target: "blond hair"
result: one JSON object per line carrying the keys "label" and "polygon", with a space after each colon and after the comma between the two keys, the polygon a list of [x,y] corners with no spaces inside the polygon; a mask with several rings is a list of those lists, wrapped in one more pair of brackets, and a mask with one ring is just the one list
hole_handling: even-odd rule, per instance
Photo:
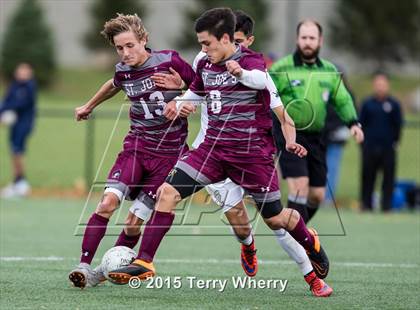
{"label": "blond hair", "polygon": [[115,46],[114,40],[114,36],[124,32],[132,31],[137,37],[139,41],[142,40],[148,40],[148,33],[142,21],[137,14],[131,15],[124,15],[117,12],[117,17],[109,20],[104,24],[104,28],[100,35],[104,36],[108,40],[111,45]]}

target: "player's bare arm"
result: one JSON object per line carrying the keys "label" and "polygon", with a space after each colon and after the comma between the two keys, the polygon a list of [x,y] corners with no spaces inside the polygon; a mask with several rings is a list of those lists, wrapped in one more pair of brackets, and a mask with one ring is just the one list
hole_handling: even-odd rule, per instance
{"label": "player's bare arm", "polygon": [[286,141],[286,150],[299,156],[299,157],[303,157],[307,155],[307,151],[305,147],[295,142],[296,140],[296,132],[293,120],[291,118],[286,111],[283,106],[279,106],[272,109],[276,115],[281,125],[282,130],[284,137]]}
{"label": "player's bare arm", "polygon": [[93,110],[99,105],[103,102],[112,97],[116,95],[120,90],[120,88],[116,88],[113,84],[113,79],[110,79],[102,85],[100,89],[96,93],[87,103],[82,106],[75,108],[75,117],[77,121],[85,120],[88,119]]}

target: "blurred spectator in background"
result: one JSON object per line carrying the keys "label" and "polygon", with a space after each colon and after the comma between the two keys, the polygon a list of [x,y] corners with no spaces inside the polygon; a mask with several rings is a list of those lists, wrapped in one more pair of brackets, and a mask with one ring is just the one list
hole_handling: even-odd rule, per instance
{"label": "blurred spectator in background", "polygon": [[0,194],[1,198],[19,197],[28,195],[30,191],[30,187],[25,177],[24,164],[24,157],[27,139],[33,129],[35,114],[35,107],[37,87],[34,78],[32,66],[27,63],[19,63],[15,70],[14,79],[7,92],[3,102],[0,106],[0,122],[6,125],[10,126],[9,139],[11,149],[14,178],[13,182],[1,190]]}
{"label": "blurred spectator in background", "polygon": [[[327,165],[327,185],[325,199],[325,203],[328,204],[332,203],[335,198],[336,190],[340,175],[340,170],[343,151],[345,144],[351,135],[348,128],[341,120],[338,116],[331,102],[332,98],[331,97],[327,105],[327,113],[324,130],[324,136],[327,149],[326,157]],[[347,89],[354,102],[355,102],[355,97],[341,68],[338,65],[337,68],[341,75],[342,82]]]}
{"label": "blurred spectator in background", "polygon": [[384,72],[379,72],[374,75],[373,82],[373,96],[366,98],[362,103],[360,115],[360,120],[365,136],[365,140],[362,146],[361,203],[362,210],[371,211],[373,206],[372,199],[375,185],[375,181],[378,171],[382,170],[383,174],[381,206],[383,212],[391,210],[392,196],[394,187],[396,164],[396,152],[398,145],[403,119],[400,104],[396,99],[390,96],[389,77]]}

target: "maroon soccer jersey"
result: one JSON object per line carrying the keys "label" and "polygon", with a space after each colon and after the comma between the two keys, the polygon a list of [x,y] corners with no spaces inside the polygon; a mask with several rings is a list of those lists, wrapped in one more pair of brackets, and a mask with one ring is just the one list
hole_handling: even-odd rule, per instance
{"label": "maroon soccer jersey", "polygon": [[208,128],[206,132],[205,142],[217,146],[223,146],[233,151],[244,152],[248,153],[266,147],[267,140],[263,137],[267,136],[267,131],[271,130],[272,124],[270,113],[270,96],[267,89],[261,90],[252,89],[242,84],[232,75],[227,71],[226,64],[227,60],[234,60],[238,62],[243,69],[250,70],[256,69],[263,71],[267,70],[262,55],[251,50],[238,46],[236,51],[229,59],[213,65],[206,56],[197,64],[197,74],[195,80],[190,86],[190,90],[200,95],[205,96],[207,100],[208,124]]}
{"label": "maroon soccer jersey", "polygon": [[188,131],[187,119],[183,118],[178,118],[173,121],[168,120],[162,115],[165,104],[182,93],[177,90],[168,90],[163,88],[157,87],[151,77],[154,73],[159,72],[169,73],[169,68],[171,67],[178,72],[185,83],[189,86],[194,79],[195,74],[190,65],[183,60],[177,52],[171,50],[157,51],[152,51],[148,50],[151,56],[141,66],[133,67],[127,65],[121,62],[116,65],[116,71],[114,77],[114,85],[122,89],[126,94],[131,102],[131,105],[129,114],[131,122],[129,136],[135,136],[137,142],[136,149],[140,151],[153,154],[157,156],[177,156],[184,146]]}

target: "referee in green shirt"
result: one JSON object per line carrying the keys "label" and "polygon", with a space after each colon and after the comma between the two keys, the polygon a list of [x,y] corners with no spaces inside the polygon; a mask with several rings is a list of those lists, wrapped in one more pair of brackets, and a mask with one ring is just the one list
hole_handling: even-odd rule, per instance
{"label": "referee in green shirt", "polygon": [[321,24],[312,20],[304,20],[297,25],[297,48],[294,54],[289,55],[274,63],[270,70],[270,74],[288,113],[295,122],[296,130],[296,142],[304,146],[308,151],[308,156],[301,158],[285,150],[288,143],[282,134],[278,121],[273,117],[273,130],[279,154],[280,166],[283,177],[287,180],[288,188],[288,207],[298,210],[305,221],[309,221],[317,210],[325,195],[327,169],[326,164],[326,148],[322,136],[327,110],[327,103],[332,104],[338,115],[349,128],[357,143],[361,143],[364,138],[351,97],[341,80],[341,75],[332,63],[318,57],[319,52],[323,41]]}

